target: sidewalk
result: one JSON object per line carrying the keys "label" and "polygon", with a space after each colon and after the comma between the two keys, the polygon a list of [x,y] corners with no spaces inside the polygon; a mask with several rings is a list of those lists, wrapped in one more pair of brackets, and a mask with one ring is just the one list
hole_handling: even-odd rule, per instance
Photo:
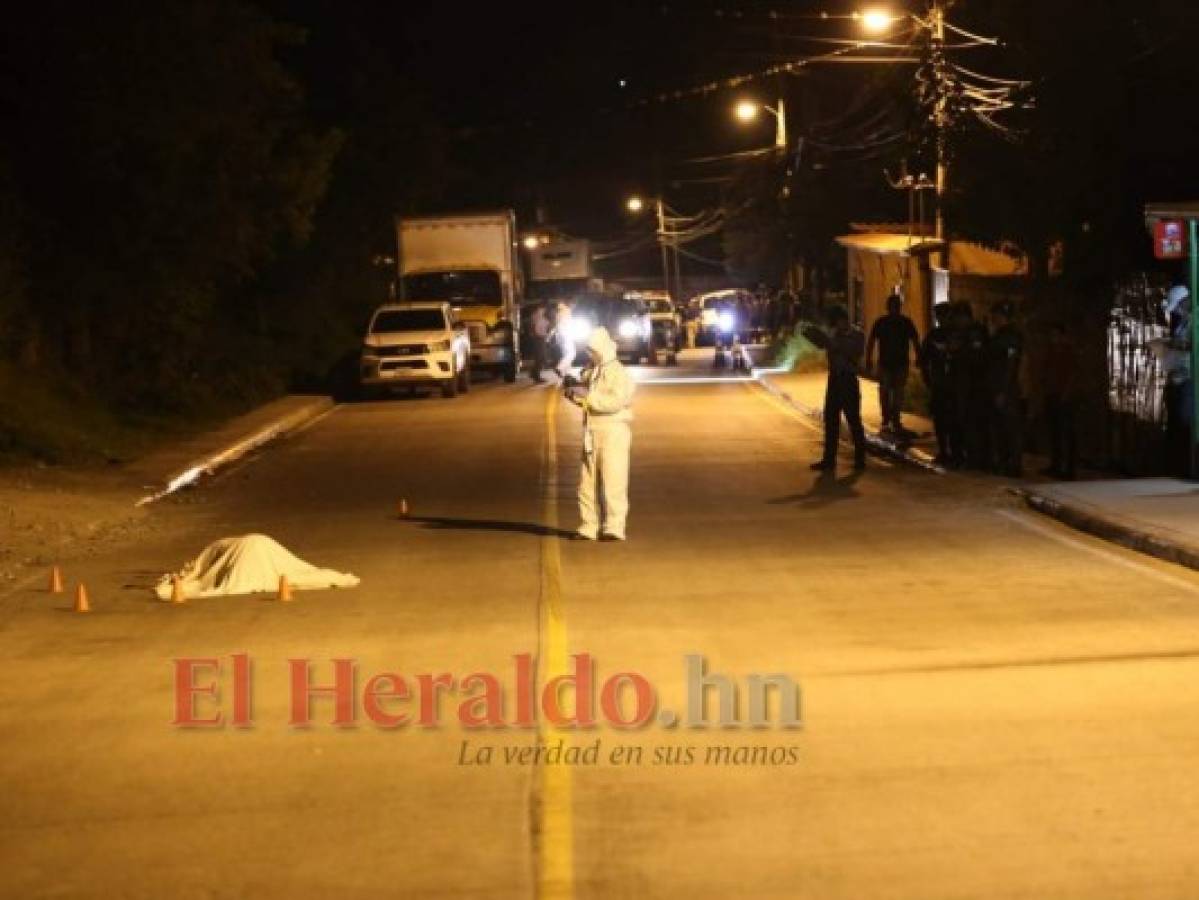
{"label": "sidewalk", "polygon": [[1015,489],[1029,506],[1076,528],[1146,554],[1199,570],[1199,483],[1167,478],[1148,478],[1028,485]]}
{"label": "sidewalk", "polygon": [[[903,424],[919,435],[909,443],[900,445],[880,434],[882,421],[877,382],[861,378],[863,424],[872,451],[885,456],[904,459],[930,469],[935,468],[933,460],[937,452],[935,436],[931,420],[911,413],[903,413]],[[822,413],[827,376],[824,370],[798,373],[765,373],[759,379],[763,386],[818,422],[822,422]],[[843,422],[842,439],[847,439],[848,435]],[[919,378],[919,373],[913,372],[912,377]]]}

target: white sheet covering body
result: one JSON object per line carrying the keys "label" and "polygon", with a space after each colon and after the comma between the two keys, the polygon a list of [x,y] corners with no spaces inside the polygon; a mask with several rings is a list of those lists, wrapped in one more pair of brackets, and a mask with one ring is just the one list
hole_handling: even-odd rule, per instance
{"label": "white sheet covering body", "polygon": [[[188,563],[178,572],[186,599],[277,591],[280,577],[286,575],[292,587],[299,590],[310,590],[353,587],[359,585],[359,579],[354,575],[316,567],[297,557],[270,537],[258,534],[224,538],[211,544],[195,559]],[[156,584],[155,592],[160,600],[171,600],[173,574],[166,574]]]}

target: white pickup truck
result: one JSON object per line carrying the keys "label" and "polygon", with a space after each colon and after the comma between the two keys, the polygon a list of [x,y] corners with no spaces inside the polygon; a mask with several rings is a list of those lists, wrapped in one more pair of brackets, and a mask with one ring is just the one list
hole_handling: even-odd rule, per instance
{"label": "white pickup truck", "polygon": [[470,342],[465,325],[457,322],[450,304],[442,301],[384,305],[374,312],[362,347],[360,365],[360,386],[366,395],[393,387],[437,384],[445,397],[451,398],[470,389]]}

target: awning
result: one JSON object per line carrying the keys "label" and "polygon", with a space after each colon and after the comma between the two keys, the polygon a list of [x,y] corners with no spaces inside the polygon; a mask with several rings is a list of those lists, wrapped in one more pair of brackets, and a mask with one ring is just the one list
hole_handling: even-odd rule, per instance
{"label": "awning", "polygon": [[1187,219],[1199,219],[1199,201],[1182,201],[1180,202],[1157,202],[1147,203],[1145,207],[1145,216],[1150,225],[1154,222],[1160,220]]}
{"label": "awning", "polygon": [[848,249],[855,249],[878,254],[906,257],[932,253],[942,249],[944,242],[927,236],[883,233],[868,233],[841,236],[836,238],[837,243]]}

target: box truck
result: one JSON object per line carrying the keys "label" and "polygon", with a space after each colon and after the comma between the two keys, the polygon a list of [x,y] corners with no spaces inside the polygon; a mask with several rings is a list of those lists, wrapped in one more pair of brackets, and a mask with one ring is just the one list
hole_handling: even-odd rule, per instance
{"label": "box truck", "polygon": [[398,269],[398,295],[405,303],[448,302],[470,335],[471,369],[495,371],[509,382],[515,381],[521,365],[519,342],[523,279],[519,265],[515,213],[510,210],[496,212],[418,217],[397,217]]}

